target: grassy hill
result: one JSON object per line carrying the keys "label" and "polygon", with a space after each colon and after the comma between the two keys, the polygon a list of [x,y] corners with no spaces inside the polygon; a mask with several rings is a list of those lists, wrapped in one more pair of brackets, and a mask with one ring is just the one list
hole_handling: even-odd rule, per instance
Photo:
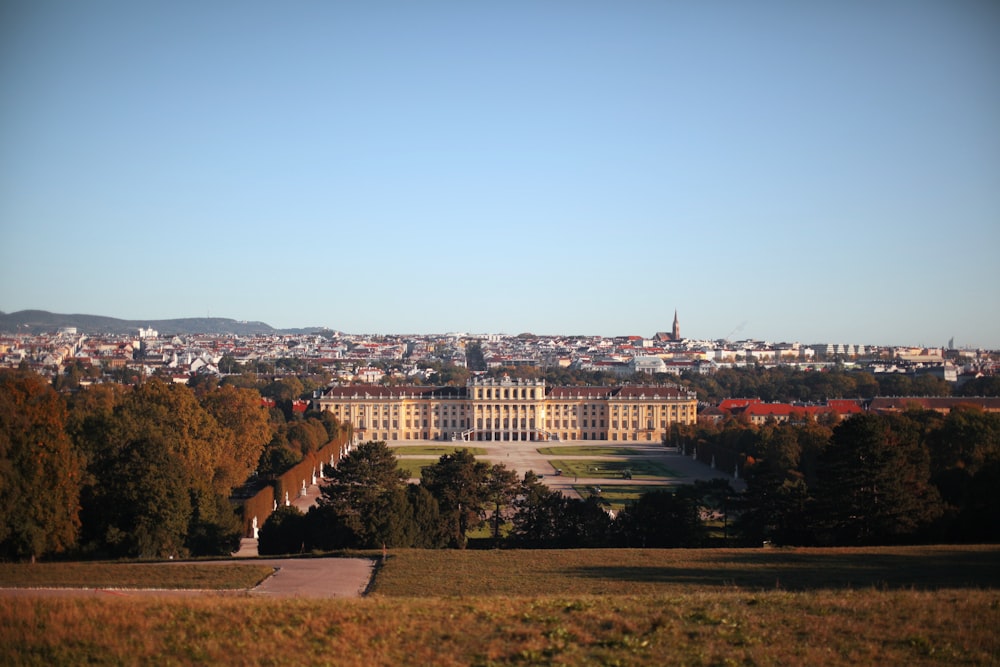
{"label": "grassy hill", "polygon": [[0,597],[0,664],[138,664],[523,665],[788,665],[793,664],[986,665],[1000,662],[1000,546],[837,549],[484,551],[390,551],[369,598],[349,600],[311,600],[211,595],[177,598],[142,595],[87,598]]}

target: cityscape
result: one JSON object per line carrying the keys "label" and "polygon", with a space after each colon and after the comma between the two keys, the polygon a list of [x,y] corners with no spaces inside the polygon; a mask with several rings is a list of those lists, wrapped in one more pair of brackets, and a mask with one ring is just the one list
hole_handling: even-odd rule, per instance
{"label": "cityscape", "polygon": [[328,373],[337,384],[427,383],[441,365],[468,368],[471,345],[481,354],[480,371],[509,367],[560,368],[584,371],[600,371],[623,378],[644,375],[650,378],[713,373],[722,368],[779,366],[817,372],[835,366],[878,374],[932,375],[954,384],[997,373],[1000,355],[994,350],[956,348],[952,343],[932,348],[908,346],[875,346],[856,341],[784,342],[729,339],[701,340],[684,338],[679,315],[675,310],[671,327],[665,331],[611,337],[516,334],[353,334],[333,331],[244,335],[159,332],[150,327],[138,327],[131,334],[82,333],[72,326],[36,334],[0,332],[0,367],[14,368],[24,366],[46,375],[58,375],[73,367],[95,378],[107,371],[130,371],[147,376],[157,375],[182,383],[196,375],[222,375],[283,360],[294,360],[297,368]]}
{"label": "cityscape", "polygon": [[1000,261],[1000,3],[995,0],[842,2],[404,2],[172,2],[0,1],[0,620],[0,665],[471,665],[1000,665]]}

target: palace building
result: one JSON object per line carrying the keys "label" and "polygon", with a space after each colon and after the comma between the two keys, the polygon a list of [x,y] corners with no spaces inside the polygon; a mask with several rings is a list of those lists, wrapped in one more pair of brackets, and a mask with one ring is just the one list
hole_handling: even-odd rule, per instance
{"label": "palace building", "polygon": [[328,388],[314,399],[315,409],[331,411],[338,420],[352,425],[355,437],[361,441],[378,440],[549,441],[586,440],[658,442],[664,439],[673,424],[696,424],[697,395],[675,386],[559,387],[548,387],[543,381],[505,378],[472,378],[464,387],[421,387],[346,386]]}

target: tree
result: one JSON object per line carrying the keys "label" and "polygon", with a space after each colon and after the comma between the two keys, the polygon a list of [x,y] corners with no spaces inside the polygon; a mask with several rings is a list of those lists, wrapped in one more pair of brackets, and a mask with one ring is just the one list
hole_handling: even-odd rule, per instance
{"label": "tree", "polygon": [[[234,510],[228,501],[232,488],[244,480],[249,453],[233,441],[239,431],[225,427],[200,405],[192,390],[186,386],[151,380],[138,387],[94,401],[95,410],[74,418],[74,433],[88,456],[88,481],[82,499],[85,533],[93,550],[119,552],[125,542],[117,541],[113,529],[122,518],[106,509],[131,502],[129,485],[107,482],[112,479],[121,480],[120,471],[129,467],[140,470],[139,464],[128,459],[136,450],[156,444],[170,463],[170,483],[187,494],[190,504],[188,534],[197,553],[217,553],[225,550],[239,532]],[[208,539],[215,534],[222,542],[209,549]],[[242,450],[242,461],[234,458]]]}
{"label": "tree", "polygon": [[115,557],[146,558],[160,558],[187,555],[186,539],[192,516],[192,509],[186,472],[178,459],[171,456],[163,441],[153,436],[129,442],[102,471],[98,485],[87,489],[85,524],[89,531],[100,530],[99,534],[91,534],[90,546]]}
{"label": "tree", "polygon": [[441,456],[438,462],[431,466],[423,467],[421,483],[438,501],[442,515],[449,526],[450,537],[453,547],[466,548],[468,531],[480,524],[488,500],[485,489],[490,466],[482,462],[478,462],[468,449],[463,449],[454,453]]}
{"label": "tree", "polygon": [[748,543],[758,545],[764,541],[771,541],[781,544],[800,544],[809,539],[801,532],[805,524],[803,518],[808,494],[803,474],[798,469],[802,448],[799,443],[799,427],[785,424],[763,429],[754,464],[744,467],[744,477],[748,488],[739,500],[742,511],[737,522],[737,530]]}
{"label": "tree", "polygon": [[546,487],[533,472],[528,471],[520,485],[520,493],[515,503],[515,511],[512,518],[513,528],[509,539],[517,546],[531,548],[593,548],[607,546],[610,539],[611,519],[596,497],[585,499],[570,499]]}
{"label": "tree", "polygon": [[330,469],[330,480],[322,488],[318,504],[324,511],[317,513],[317,522],[322,516],[330,520],[329,530],[352,543],[342,545],[370,548],[382,546],[407,546],[408,524],[412,522],[413,515],[405,491],[406,473],[399,469],[395,455],[384,441],[369,441],[362,444],[341,459],[336,468]]}
{"label": "tree", "polygon": [[47,553],[62,551],[75,544],[79,527],[79,498],[82,475],[82,461],[66,433],[66,407],[59,395],[40,377],[32,373],[0,372],[0,553],[7,557],[33,559]]}
{"label": "tree", "polygon": [[446,546],[449,540],[449,533],[445,522],[442,517],[437,500],[426,488],[416,484],[408,484],[406,490],[409,503],[412,509],[412,534],[409,546],[416,548],[440,548]]}
{"label": "tree", "polygon": [[223,478],[216,481],[232,488],[244,482],[255,469],[265,446],[270,440],[273,434],[267,409],[262,405],[260,395],[255,391],[225,385],[210,392],[201,399],[201,405],[230,436],[219,441],[218,459],[220,463],[217,474]]}
{"label": "tree", "polygon": [[267,478],[276,478],[299,463],[303,458],[300,452],[293,450],[279,442],[276,445],[273,440],[271,445],[262,453],[258,466],[259,476]]}
{"label": "tree", "polygon": [[822,542],[841,545],[888,543],[915,540],[918,530],[928,525],[941,514],[940,497],[930,482],[929,459],[926,448],[917,439],[916,428],[904,418],[865,414],[854,416],[838,425],[833,431],[830,444],[820,457],[814,518]]}
{"label": "tree", "polygon": [[492,509],[492,533],[495,544],[500,540],[500,527],[502,523],[504,509],[510,505],[516,496],[519,486],[516,473],[501,464],[493,464],[488,470],[486,474],[484,493],[487,500]]}
{"label": "tree", "polygon": [[261,527],[258,534],[258,551],[260,555],[277,555],[302,553],[306,538],[306,520],[301,511],[292,506],[281,506],[271,514]]}
{"label": "tree", "polygon": [[549,546],[557,539],[563,507],[562,494],[547,487],[533,471],[527,471],[520,485],[520,492],[515,502],[515,510],[512,520],[513,526],[510,538],[516,545],[526,547],[540,547]]}
{"label": "tree", "polygon": [[676,494],[669,491],[651,491],[640,496],[638,500],[624,508],[615,519],[615,528],[625,546],[647,548],[701,547],[708,533],[701,521],[698,505],[694,498],[689,495]]}

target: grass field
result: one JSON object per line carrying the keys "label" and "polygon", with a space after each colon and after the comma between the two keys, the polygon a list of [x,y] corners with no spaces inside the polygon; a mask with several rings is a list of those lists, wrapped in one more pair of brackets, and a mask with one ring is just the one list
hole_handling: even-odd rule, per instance
{"label": "grass field", "polygon": [[399,597],[558,595],[564,594],[667,595],[693,591],[737,589],[754,591],[775,590],[942,588],[987,588],[1000,590],[1000,546],[980,547],[926,547],[723,549],[623,549],[448,551],[408,550],[393,551],[379,574],[374,591],[379,595]]}
{"label": "grass field", "polygon": [[248,561],[240,564],[185,563],[61,562],[32,564],[18,563],[0,563],[0,587],[106,588],[191,589],[218,590],[243,590],[253,587],[272,574],[273,568]]}
{"label": "grass field", "polygon": [[408,478],[420,478],[423,467],[434,465],[438,462],[438,458],[415,458],[411,459],[397,459],[397,467],[407,473]]}
{"label": "grass field", "polygon": [[452,454],[463,449],[468,449],[472,455],[477,456],[485,455],[487,450],[480,447],[472,447],[457,445],[423,445],[417,446],[406,445],[402,446],[393,446],[392,449],[395,454],[400,455],[432,456],[437,457],[448,454]]}
{"label": "grass field", "polygon": [[[674,490],[676,486],[666,485],[633,485],[616,483],[612,485],[605,485],[601,486],[600,498],[615,511],[620,510],[626,505],[638,499],[643,493],[666,490]],[[584,485],[574,485],[574,489],[582,498],[586,498],[592,494],[593,487]]]}
{"label": "grass field", "polygon": [[591,478],[622,479],[626,470],[631,471],[632,478],[645,479],[681,476],[676,472],[653,460],[638,458],[632,458],[627,460],[557,459],[548,461],[554,468],[562,469],[564,476]]}
{"label": "grass field", "polygon": [[577,446],[561,446],[541,448],[537,450],[540,454],[547,456],[633,456],[638,453],[636,450],[624,447],[604,446]]}
{"label": "grass field", "polygon": [[101,664],[534,665],[856,665],[992,665],[1000,659],[1000,546],[861,549],[471,551],[390,551],[370,598],[351,600],[308,600],[210,595],[181,599],[151,596],[92,598],[15,598],[0,595],[0,665]]}

